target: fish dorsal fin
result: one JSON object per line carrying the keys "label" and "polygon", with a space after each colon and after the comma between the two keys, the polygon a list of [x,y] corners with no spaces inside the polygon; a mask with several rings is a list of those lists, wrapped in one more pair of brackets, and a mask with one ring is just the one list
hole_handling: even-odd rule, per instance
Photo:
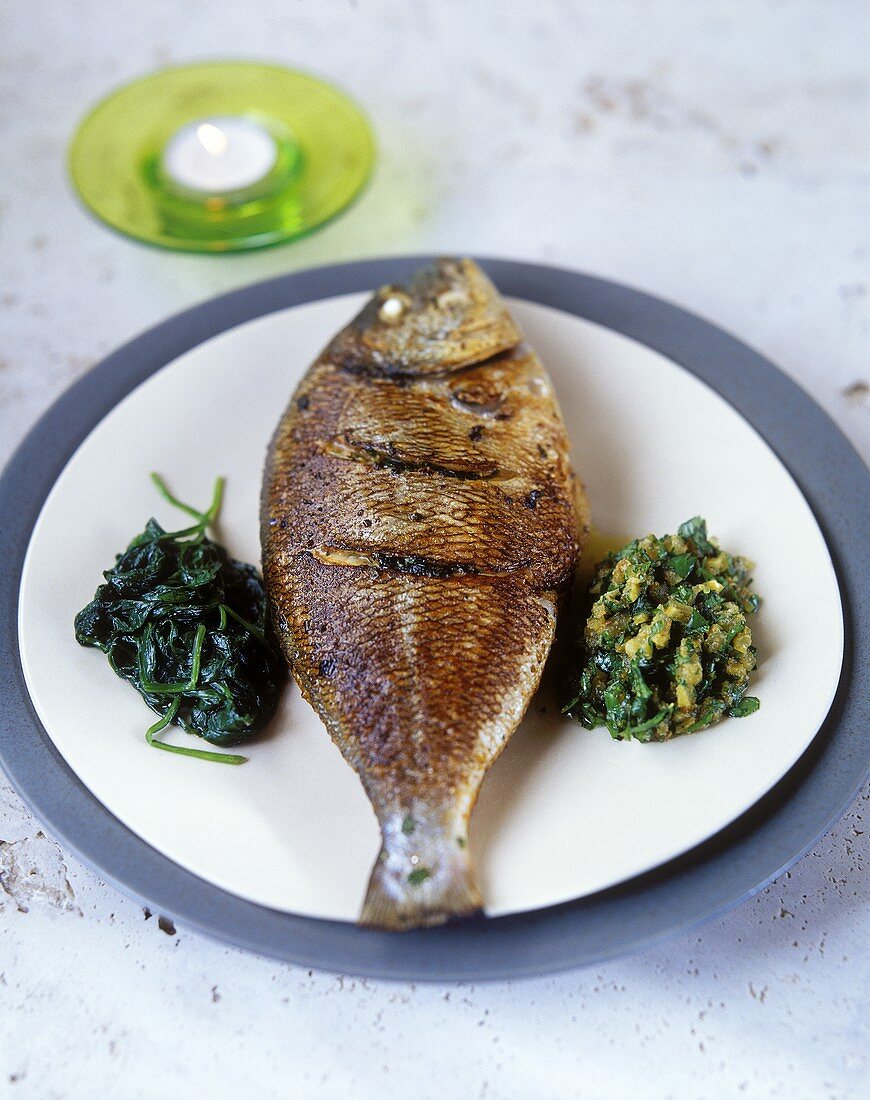
{"label": "fish dorsal fin", "polygon": [[451,372],[514,349],[522,340],[522,333],[509,314],[501,296],[479,266],[471,259],[442,258],[418,272],[407,286],[389,285],[381,288],[354,319],[329,345],[324,356],[342,369],[357,373],[391,377],[421,376]]}

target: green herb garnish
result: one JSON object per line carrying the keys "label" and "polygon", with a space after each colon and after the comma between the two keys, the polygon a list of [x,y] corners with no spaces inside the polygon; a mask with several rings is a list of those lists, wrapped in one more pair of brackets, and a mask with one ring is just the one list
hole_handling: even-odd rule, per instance
{"label": "green herb garnish", "polygon": [[579,667],[569,677],[571,701],[562,710],[589,728],[604,724],[615,739],[661,740],[704,729],[728,715],[742,718],[759,709],[758,699],[744,695],[757,658],[746,617],[758,610],[759,598],[750,590],[752,562],[723,552],[708,536],[705,520],[697,516],[680,526],[678,534],[638,539],[599,563],[589,592],[593,602],[579,646]]}
{"label": "green herb garnish", "polygon": [[431,870],[425,867],[416,868],[408,874],[407,879],[408,883],[412,885],[419,885],[431,876],[432,874]]}
{"label": "green herb garnish", "polygon": [[218,478],[209,509],[203,513],[176,499],[157,474],[150,476],[167,501],[197,521],[185,529],[167,533],[153,518],[114,563],[92,601],[75,618],[75,633],[78,643],[103,650],[115,672],[134,686],[159,718],[145,733],[149,745],[177,754],[234,765],[243,763],[247,757],[170,745],[156,738],[170,722],[217,745],[230,746],[252,737],[273,715],[284,676],[284,663],[265,637],[266,600],[262,582],[254,566],[233,560],[224,548],[206,536],[206,529],[215,521],[221,504],[224,481]]}

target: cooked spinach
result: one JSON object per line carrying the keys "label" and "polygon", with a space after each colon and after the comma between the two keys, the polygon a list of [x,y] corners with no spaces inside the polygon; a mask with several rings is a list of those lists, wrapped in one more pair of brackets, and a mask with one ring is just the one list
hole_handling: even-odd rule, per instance
{"label": "cooked spinach", "polygon": [[642,538],[607,556],[598,566],[589,592],[592,603],[568,678],[569,703],[562,709],[589,729],[604,723],[614,739],[661,740],[703,729],[726,716],[744,717],[759,709],[758,699],[744,695],[757,658],[747,617],[757,610],[760,600],[751,590],[751,562],[724,552],[708,536],[705,520],[696,516],[680,526],[677,535]]}
{"label": "cooked spinach", "polygon": [[170,745],[156,738],[171,722],[215,745],[230,746],[252,737],[273,715],[285,673],[283,661],[265,636],[266,600],[262,582],[254,566],[233,560],[223,547],[206,536],[206,529],[215,522],[222,500],[224,479],[217,479],[209,509],[202,513],[176,499],[157,474],[150,475],[162,497],[197,521],[183,530],[167,532],[152,518],[107,572],[93,599],[75,618],[75,637],[81,645],[102,649],[114,671],[138,690],[149,707],[161,717],[145,732],[148,743],[166,751],[229,764],[242,764],[247,757]]}

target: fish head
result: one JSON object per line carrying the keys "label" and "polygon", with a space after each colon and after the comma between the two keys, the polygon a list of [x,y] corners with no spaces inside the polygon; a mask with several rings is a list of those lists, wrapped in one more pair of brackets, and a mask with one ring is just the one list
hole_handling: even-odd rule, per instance
{"label": "fish head", "polygon": [[522,342],[522,333],[511,318],[497,290],[473,259],[442,258],[420,270],[407,285],[389,284],[379,289],[354,319],[330,344],[324,354],[334,365],[352,372],[400,378],[448,373],[510,351]]}

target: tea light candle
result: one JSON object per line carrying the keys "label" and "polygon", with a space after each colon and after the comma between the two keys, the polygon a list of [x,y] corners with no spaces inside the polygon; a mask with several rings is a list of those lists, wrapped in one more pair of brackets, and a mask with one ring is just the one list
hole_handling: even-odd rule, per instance
{"label": "tea light candle", "polygon": [[185,189],[212,195],[242,190],[263,180],[275,166],[278,154],[276,141],[265,127],[245,117],[212,117],[191,122],[176,132],[166,145],[162,160],[162,170],[169,181]]}

